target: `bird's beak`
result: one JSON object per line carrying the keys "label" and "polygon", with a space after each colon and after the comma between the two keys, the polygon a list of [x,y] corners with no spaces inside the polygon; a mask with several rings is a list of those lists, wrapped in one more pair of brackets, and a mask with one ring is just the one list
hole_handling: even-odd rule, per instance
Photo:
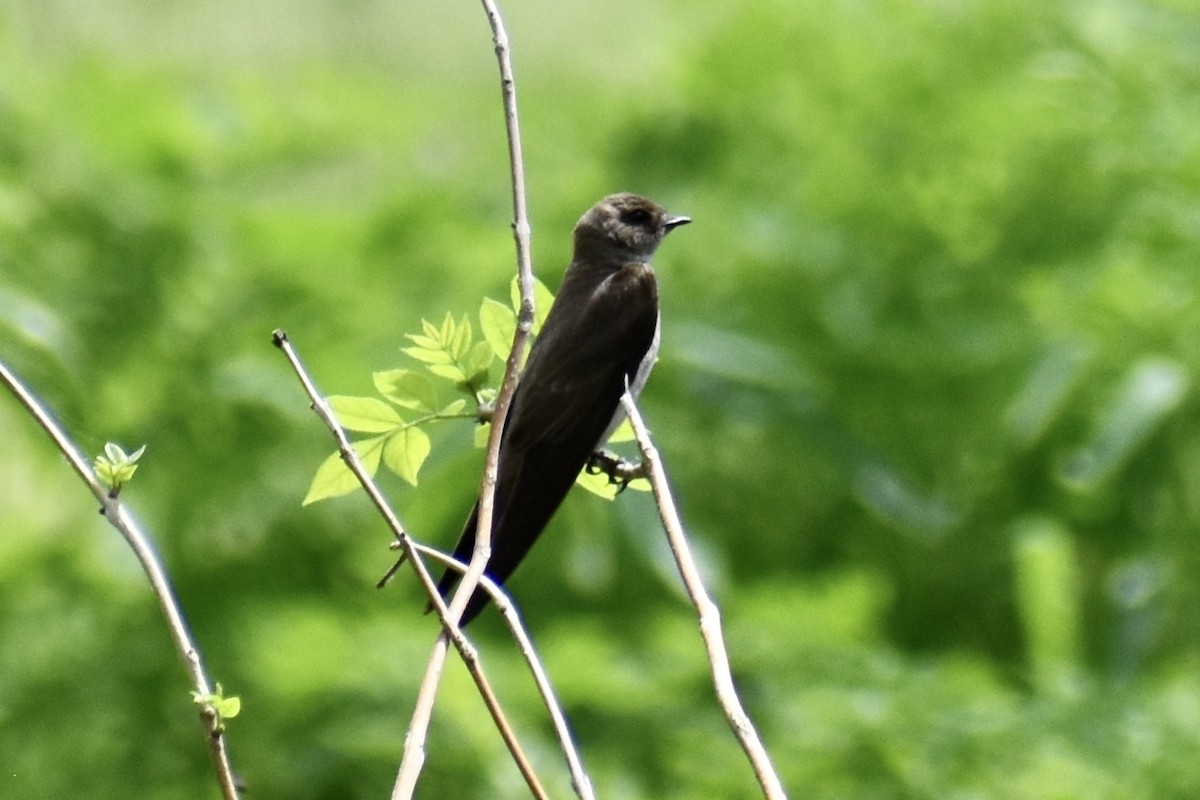
{"label": "bird's beak", "polygon": [[665,229],[669,231],[679,226],[688,224],[693,220],[687,216],[674,216],[667,219],[665,223]]}

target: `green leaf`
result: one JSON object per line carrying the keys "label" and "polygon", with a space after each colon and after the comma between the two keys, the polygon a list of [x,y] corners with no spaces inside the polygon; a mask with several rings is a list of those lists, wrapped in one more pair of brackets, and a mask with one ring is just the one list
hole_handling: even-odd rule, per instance
{"label": "green leaf", "polygon": [[631,424],[626,417],[614,431],[607,441],[611,443],[634,441],[636,437]]}
{"label": "green leaf", "polygon": [[236,717],[240,713],[241,705],[240,697],[236,696],[224,697],[217,698],[213,705],[221,720],[226,720]]}
{"label": "green leaf", "polygon": [[[303,506],[328,498],[343,496],[352,492],[359,487],[359,482],[343,461],[339,453],[335,452],[324,460],[318,468],[307,494],[302,502]],[[379,436],[354,442],[352,446],[361,460],[368,475],[373,477],[377,472],[383,447],[387,436]]]}
{"label": "green leaf", "polygon": [[453,401],[436,413],[440,416],[445,417],[451,417],[459,414],[466,408],[466,399],[460,398]]}
{"label": "green leaf", "polygon": [[404,368],[373,373],[373,381],[376,389],[388,400],[402,407],[425,413],[433,413],[437,408],[439,403],[436,390],[431,381],[422,373]]}
{"label": "green leaf", "polygon": [[541,280],[535,277],[534,285],[535,303],[535,316],[532,331],[535,336],[540,332],[556,297]]}
{"label": "green leaf", "polygon": [[458,384],[467,383],[468,377],[462,369],[462,368],[454,364],[431,364],[426,367],[434,374],[446,378]]}
{"label": "green leaf", "polygon": [[486,447],[491,428],[490,423],[483,423],[475,426],[473,437],[473,443],[476,448],[482,448]]}
{"label": "green leaf", "polygon": [[218,725],[223,728],[223,724],[226,720],[234,718],[240,713],[241,705],[240,697],[236,696],[224,697],[222,685],[217,682],[214,693],[202,694],[198,692],[191,692],[192,700],[198,705],[211,705],[217,716]]}
{"label": "green leaf", "polygon": [[111,442],[105,444],[104,455],[99,456],[94,460],[93,468],[96,478],[115,495],[130,480],[137,469],[137,460],[145,453],[146,445],[142,446],[131,454],[126,454],[119,445]]}
{"label": "green leaf", "polygon": [[348,430],[366,433],[375,433],[388,432],[405,423],[391,406],[376,398],[348,396],[332,396],[326,399],[341,425]]}
{"label": "green leaf", "polygon": [[[535,317],[532,328],[533,335],[539,333],[554,301],[554,295],[538,277],[534,277],[534,285]],[[511,307],[514,312],[514,330],[515,328],[515,312],[519,311],[520,305],[519,279],[515,276],[510,283],[510,295]],[[512,334],[509,334],[509,342],[501,356],[506,358],[511,345]]]}
{"label": "green leaf", "polygon": [[426,364],[430,372],[460,385],[473,385],[474,379],[484,380],[485,376],[479,377],[482,370],[476,362],[481,361],[474,356],[476,350],[471,347],[473,333],[469,318],[464,315],[461,322],[456,323],[453,317],[447,312],[440,328],[435,328],[432,324],[422,320],[425,336],[407,335],[417,346],[401,349],[408,355]]}
{"label": "green leaf", "polygon": [[576,478],[576,484],[587,491],[608,500],[614,499],[617,493],[618,486],[609,482],[608,475],[600,474],[592,474],[583,469]]}
{"label": "green leaf", "polygon": [[434,349],[422,347],[411,347],[407,348],[402,348],[402,352],[417,360],[421,361],[428,364],[453,364],[453,359],[449,353],[440,349]]}
{"label": "green leaf", "polygon": [[516,328],[516,313],[510,308],[490,298],[485,298],[480,309],[479,316],[480,328],[485,340],[496,357],[506,359],[511,348]]}
{"label": "green leaf", "polygon": [[457,327],[451,344],[449,350],[456,361],[462,361],[470,348],[472,336],[472,329],[468,317],[464,315],[462,321]]}
{"label": "green leaf", "polygon": [[475,343],[466,359],[465,372],[468,376],[467,382],[472,385],[481,385],[486,381],[490,365],[494,357],[490,344],[484,340]]}
{"label": "green leaf", "polygon": [[409,427],[394,433],[388,437],[383,448],[383,461],[391,471],[412,485],[416,485],[419,470],[430,453],[431,445],[428,435],[418,427]]}
{"label": "green leaf", "polygon": [[439,339],[416,334],[406,334],[406,337],[420,348],[440,352],[442,351],[442,346]]}

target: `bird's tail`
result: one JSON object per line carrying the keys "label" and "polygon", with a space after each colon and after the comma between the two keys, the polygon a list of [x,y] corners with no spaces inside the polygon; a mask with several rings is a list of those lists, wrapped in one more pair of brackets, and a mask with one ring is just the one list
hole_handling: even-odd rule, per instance
{"label": "bird's tail", "polygon": [[[452,555],[455,559],[465,564],[469,562],[475,545],[475,533],[477,525],[478,503],[476,503],[464,527],[463,533]],[[487,593],[481,587],[477,587],[469,601],[459,622],[460,627],[465,626],[481,612],[489,600]],[[437,587],[439,593],[444,600],[449,601],[452,591],[461,578],[461,572],[452,568],[447,568],[439,580]],[[426,614],[433,610],[433,604],[429,603],[426,608]]]}

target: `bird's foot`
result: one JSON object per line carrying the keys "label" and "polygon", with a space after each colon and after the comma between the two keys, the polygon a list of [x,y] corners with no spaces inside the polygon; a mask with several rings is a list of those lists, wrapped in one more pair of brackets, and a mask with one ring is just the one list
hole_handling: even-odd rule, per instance
{"label": "bird's foot", "polygon": [[591,453],[585,468],[589,474],[604,474],[608,476],[610,484],[617,485],[619,494],[626,489],[630,481],[646,475],[642,463],[629,461],[610,451],[603,450]]}

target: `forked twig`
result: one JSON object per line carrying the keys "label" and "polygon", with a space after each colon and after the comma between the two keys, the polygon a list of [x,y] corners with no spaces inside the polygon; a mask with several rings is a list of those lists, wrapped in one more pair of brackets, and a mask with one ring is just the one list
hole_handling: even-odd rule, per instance
{"label": "forked twig", "polygon": [[[574,790],[581,800],[595,800],[595,794],[573,741],[563,713],[531,639],[520,620],[516,608],[502,588],[484,573],[479,585],[489,594],[496,609],[507,622],[522,655],[525,660],[549,714],[567,761]],[[440,551],[414,542],[414,546],[423,554],[461,573],[467,569],[467,565]]]}
{"label": "forked twig", "polygon": [[366,491],[371,501],[389,526],[405,560],[411,564],[443,625],[443,636],[458,650],[478,688],[490,713],[523,777],[536,797],[546,797],[545,791],[518,741],[482,668],[477,651],[462,633],[442,598],[414,543],[366,470],[329,405],[320,394],[301,363],[285,332],[276,329],[272,336],[273,343],[282,351],[302,384],[314,410],[334,436],[341,457]]}
{"label": "forked twig", "polygon": [[[193,640],[168,577],[148,534],[142,531],[122,504],[97,479],[90,464],[50,414],[4,363],[0,361],[0,380],[12,392],[48,435],[101,504],[101,512],[130,546],[147,576],[152,590],[165,617],[175,645],[192,682],[195,698],[210,697],[214,694],[198,648]],[[227,749],[223,726],[216,710],[211,704],[201,703],[200,714],[205,730],[205,738],[225,800],[237,800],[239,795],[238,783],[233,773]]]}
{"label": "forked twig", "polygon": [[659,455],[633,399],[627,391],[622,397],[621,402],[634,430],[672,552],[687,591],[700,616],[700,630],[706,646],[717,698],[736,737],[748,757],[765,797],[769,800],[786,800],[786,795],[768,754],[742,705],[733,682],[721,626],[719,609],[707,594],[690,551]]}

